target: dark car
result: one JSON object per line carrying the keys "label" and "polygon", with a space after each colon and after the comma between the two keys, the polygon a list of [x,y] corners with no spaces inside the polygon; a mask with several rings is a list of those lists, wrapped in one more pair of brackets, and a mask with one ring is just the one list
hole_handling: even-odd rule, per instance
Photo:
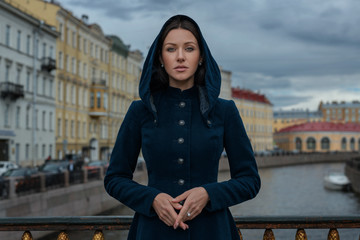
{"label": "dark car", "polygon": [[25,168],[11,169],[9,170],[4,173],[3,173],[2,177],[5,179],[9,179],[14,178],[16,182],[15,183],[15,190],[17,194],[28,192],[39,192],[41,187],[40,180],[40,175],[39,177],[37,168],[23,167]]}
{"label": "dark car", "polygon": [[89,163],[85,166],[85,169],[87,169],[88,179],[98,179],[100,175],[101,168],[102,166],[104,173],[110,164],[106,161],[93,161]]}
{"label": "dark car", "polygon": [[64,160],[51,160],[46,162],[46,163],[39,167],[39,172],[45,175],[45,182],[46,188],[60,187],[64,185],[65,183],[64,176],[64,172],[68,170],[67,169],[69,164],[69,162]]}

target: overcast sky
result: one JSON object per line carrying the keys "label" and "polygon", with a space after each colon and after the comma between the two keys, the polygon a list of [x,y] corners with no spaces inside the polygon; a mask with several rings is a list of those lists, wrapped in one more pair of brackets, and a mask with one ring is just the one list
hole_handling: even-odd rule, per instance
{"label": "overcast sky", "polygon": [[165,21],[174,14],[184,14],[193,18],[199,25],[212,53],[220,66],[232,72],[232,85],[253,90],[265,94],[273,104],[275,109],[305,109],[316,110],[320,101],[347,101],[360,100],[360,0],[197,0],[103,0],[99,1],[87,0],[60,0],[61,5],[72,12],[75,16],[80,18],[83,13],[89,16],[89,23],[98,23],[106,34],[114,34],[118,36],[127,44],[131,45],[131,50],[140,49],[145,57],[150,46]]}

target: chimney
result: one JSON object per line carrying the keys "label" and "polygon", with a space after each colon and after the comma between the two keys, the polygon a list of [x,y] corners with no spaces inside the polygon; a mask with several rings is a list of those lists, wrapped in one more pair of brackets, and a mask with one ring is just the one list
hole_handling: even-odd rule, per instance
{"label": "chimney", "polygon": [[81,20],[84,22],[82,23],[88,24],[88,19],[89,19],[88,15],[83,14],[81,17]]}

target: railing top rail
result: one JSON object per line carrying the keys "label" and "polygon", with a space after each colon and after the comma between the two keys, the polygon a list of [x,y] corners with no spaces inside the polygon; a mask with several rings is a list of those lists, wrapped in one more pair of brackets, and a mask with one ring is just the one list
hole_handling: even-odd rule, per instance
{"label": "railing top rail", "polygon": [[[28,231],[66,230],[128,230],[133,218],[132,216],[74,216],[72,217],[18,217],[0,218],[0,231]],[[320,216],[305,216],[301,217],[287,216],[265,216],[243,217],[236,216],[234,217],[237,227],[241,229],[285,229],[314,228],[318,229],[341,228],[360,228],[360,216],[328,216],[324,217]]]}

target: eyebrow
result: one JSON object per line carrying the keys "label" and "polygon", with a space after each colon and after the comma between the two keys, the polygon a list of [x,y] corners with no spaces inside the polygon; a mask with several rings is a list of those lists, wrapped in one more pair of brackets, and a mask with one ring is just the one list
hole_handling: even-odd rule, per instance
{"label": "eyebrow", "polygon": [[[191,41],[183,43],[186,45],[187,44],[192,44],[199,45],[195,42]],[[168,42],[166,43],[165,41],[164,45],[178,45],[176,43]]]}

